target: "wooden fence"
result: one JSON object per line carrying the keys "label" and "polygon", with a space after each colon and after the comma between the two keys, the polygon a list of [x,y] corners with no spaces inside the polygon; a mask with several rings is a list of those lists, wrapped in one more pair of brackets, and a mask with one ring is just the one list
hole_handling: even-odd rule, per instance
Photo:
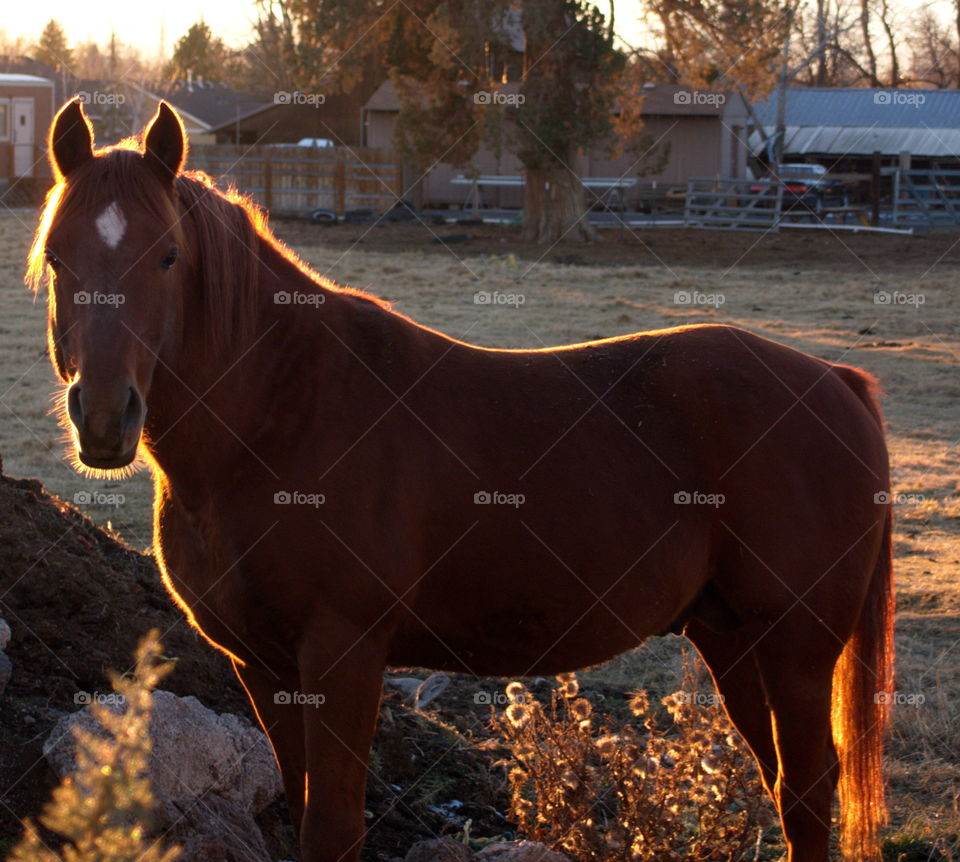
{"label": "wooden fence", "polygon": [[404,193],[402,167],[391,150],[370,148],[340,148],[213,145],[197,145],[190,150],[187,168],[206,171],[222,186],[232,184],[275,214],[306,215],[317,209],[329,209],[341,214],[353,209],[370,209],[376,212],[384,211],[395,205]]}

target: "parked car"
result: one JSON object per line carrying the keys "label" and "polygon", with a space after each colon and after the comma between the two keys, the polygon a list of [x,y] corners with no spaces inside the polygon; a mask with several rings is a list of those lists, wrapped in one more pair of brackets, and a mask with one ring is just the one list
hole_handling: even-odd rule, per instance
{"label": "parked car", "polygon": [[[825,166],[814,163],[786,163],[780,166],[779,177],[784,184],[783,195],[783,210],[802,208],[814,212],[820,212],[825,206],[842,205],[846,202],[847,188],[843,182],[831,176]],[[750,188],[750,192],[759,192],[763,187],[758,185]]]}
{"label": "parked car", "polygon": [[780,166],[779,175],[784,184],[784,209],[802,207],[816,212],[835,201],[842,205],[846,195],[846,187],[844,183],[830,176],[828,169],[823,165],[812,163],[787,163]]}
{"label": "parked car", "polygon": [[271,147],[286,148],[296,147],[319,148],[331,148],[336,146],[334,140],[323,138],[303,138],[296,142],[288,142],[270,144]]}

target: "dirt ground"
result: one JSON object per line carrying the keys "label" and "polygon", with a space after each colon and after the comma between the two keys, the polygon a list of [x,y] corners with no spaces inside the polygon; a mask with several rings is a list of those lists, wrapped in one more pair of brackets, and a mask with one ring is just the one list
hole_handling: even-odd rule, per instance
{"label": "dirt ground", "polygon": [[[323,275],[373,291],[416,320],[477,344],[505,347],[538,347],[698,321],[730,322],[827,359],[860,366],[878,376],[884,388],[897,505],[898,691],[919,696],[896,712],[888,760],[893,817],[890,833],[892,859],[960,859],[960,449],[960,236],[939,232],[911,237],[794,230],[772,235],[675,230],[605,231],[597,245],[561,244],[549,249],[519,243],[512,229],[466,225],[319,228],[302,222],[278,222],[275,230]],[[143,473],[121,484],[93,482],[75,475],[63,458],[62,434],[49,410],[55,385],[44,350],[44,310],[22,287],[23,261],[37,214],[26,210],[0,215],[0,448],[8,475],[39,477],[53,494],[80,502],[79,509],[139,550],[150,549],[151,485]],[[681,638],[663,638],[583,676],[587,684],[665,690],[676,676]]]}

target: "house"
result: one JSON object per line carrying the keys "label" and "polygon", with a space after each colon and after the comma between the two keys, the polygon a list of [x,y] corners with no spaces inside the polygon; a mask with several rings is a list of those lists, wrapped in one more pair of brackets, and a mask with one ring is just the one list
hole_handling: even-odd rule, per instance
{"label": "house", "polygon": [[51,170],[46,157],[46,137],[54,112],[54,82],[46,78],[20,73],[0,73],[0,186],[6,187],[19,180],[45,180],[51,178]]}
{"label": "house", "polygon": [[217,143],[249,145],[264,144],[294,143],[305,138],[329,139],[339,146],[359,146],[362,138],[361,121],[362,108],[384,78],[385,72],[374,56],[365,59],[358,81],[349,89],[340,93],[331,87],[328,92],[322,86],[306,90],[278,85],[276,90],[261,94],[245,106],[238,104],[229,115],[210,119],[210,134],[214,135]]}
{"label": "house", "polygon": [[[582,178],[612,177],[637,180],[636,185],[625,191],[624,204],[634,208],[653,195],[674,188],[684,187],[688,178],[717,176],[744,177],[746,173],[747,111],[737,94],[700,92],[676,85],[647,84],[643,90],[643,135],[667,153],[666,162],[652,173],[642,150],[611,157],[602,146],[577,155],[570,166]],[[482,146],[468,165],[437,164],[422,180],[420,193],[425,204],[442,206],[463,204],[470,189],[450,182],[459,174],[518,176],[523,173],[523,166],[513,153],[502,150],[499,155]],[[393,128],[401,107],[393,84],[388,80],[380,86],[362,108],[363,146],[376,147],[393,147]],[[496,187],[485,193],[484,203],[504,207],[521,207],[523,202],[523,188]],[[508,83],[500,91],[506,98],[520,92],[520,83]]]}

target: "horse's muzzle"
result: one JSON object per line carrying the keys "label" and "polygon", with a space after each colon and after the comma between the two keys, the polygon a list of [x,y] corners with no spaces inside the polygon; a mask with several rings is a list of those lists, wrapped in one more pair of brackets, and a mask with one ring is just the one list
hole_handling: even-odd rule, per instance
{"label": "horse's muzzle", "polygon": [[112,387],[88,386],[77,380],[68,390],[67,411],[75,430],[78,457],[83,464],[91,468],[108,469],[120,469],[130,464],[136,456],[145,417],[144,401],[135,386]]}

